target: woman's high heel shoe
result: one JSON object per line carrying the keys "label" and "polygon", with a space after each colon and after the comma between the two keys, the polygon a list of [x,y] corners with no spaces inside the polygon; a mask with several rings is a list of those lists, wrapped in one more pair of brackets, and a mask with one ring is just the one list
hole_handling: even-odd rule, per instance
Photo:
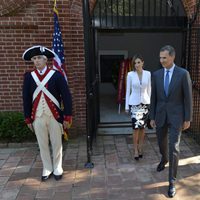
{"label": "woman's high heel shoe", "polygon": [[143,158],[143,149],[141,145],[140,145],[138,149],[139,158]]}
{"label": "woman's high heel shoe", "polygon": [[138,151],[135,151],[134,156],[135,160],[137,160],[138,162],[139,158]]}
{"label": "woman's high heel shoe", "polygon": [[133,157],[136,158],[134,159],[138,161],[139,160],[139,156],[135,157],[137,156]]}

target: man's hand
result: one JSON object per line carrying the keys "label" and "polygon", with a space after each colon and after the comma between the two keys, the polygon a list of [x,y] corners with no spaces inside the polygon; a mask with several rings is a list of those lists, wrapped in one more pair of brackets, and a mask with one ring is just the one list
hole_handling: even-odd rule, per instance
{"label": "man's hand", "polygon": [[151,120],[150,123],[150,124],[152,128],[156,128],[156,125],[155,120]]}
{"label": "man's hand", "polygon": [[68,119],[63,121],[63,126],[64,130],[69,129],[71,127],[72,123],[72,117],[71,116],[66,118]]}
{"label": "man's hand", "polygon": [[28,128],[33,132],[34,132],[34,129],[32,124],[30,123],[31,124],[27,124]]}
{"label": "man's hand", "polygon": [[190,121],[184,121],[182,128],[183,131],[189,128],[190,126]]}

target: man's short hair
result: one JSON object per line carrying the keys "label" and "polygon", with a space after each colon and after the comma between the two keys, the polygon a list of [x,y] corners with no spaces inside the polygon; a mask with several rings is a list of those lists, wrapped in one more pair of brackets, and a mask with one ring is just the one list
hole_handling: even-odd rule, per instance
{"label": "man's short hair", "polygon": [[167,46],[163,46],[160,50],[160,52],[167,51],[168,51],[169,55],[171,56],[175,56],[176,53],[174,47],[173,47],[170,45],[165,45]]}

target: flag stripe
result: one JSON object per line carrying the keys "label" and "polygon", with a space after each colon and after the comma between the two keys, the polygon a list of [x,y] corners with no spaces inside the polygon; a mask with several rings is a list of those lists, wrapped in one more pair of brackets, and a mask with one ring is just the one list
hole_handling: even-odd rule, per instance
{"label": "flag stripe", "polygon": [[56,55],[53,60],[53,68],[61,72],[64,76],[67,82],[67,78],[65,65],[64,50],[64,46],[62,40],[62,36],[58,19],[58,11],[54,6],[54,26],[53,41],[53,45],[52,49],[56,54]]}

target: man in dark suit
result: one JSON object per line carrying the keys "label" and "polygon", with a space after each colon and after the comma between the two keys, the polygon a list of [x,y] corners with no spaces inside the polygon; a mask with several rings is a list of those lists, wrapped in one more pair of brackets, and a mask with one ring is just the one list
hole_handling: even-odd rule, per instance
{"label": "man in dark suit", "polygon": [[161,48],[160,53],[160,62],[163,67],[164,68],[160,69],[153,73],[152,80],[152,92],[151,96],[150,117],[151,120],[150,123],[152,127],[156,127],[156,131],[160,152],[162,157],[157,169],[158,172],[163,171],[168,161],[169,161],[169,183],[168,196],[172,198],[176,193],[175,184],[180,151],[179,148],[181,133],[184,130],[190,128],[190,123],[192,119],[192,86],[190,76],[188,72],[184,69],[179,67],[174,64],[175,55],[175,51],[173,47],[168,45]]}

